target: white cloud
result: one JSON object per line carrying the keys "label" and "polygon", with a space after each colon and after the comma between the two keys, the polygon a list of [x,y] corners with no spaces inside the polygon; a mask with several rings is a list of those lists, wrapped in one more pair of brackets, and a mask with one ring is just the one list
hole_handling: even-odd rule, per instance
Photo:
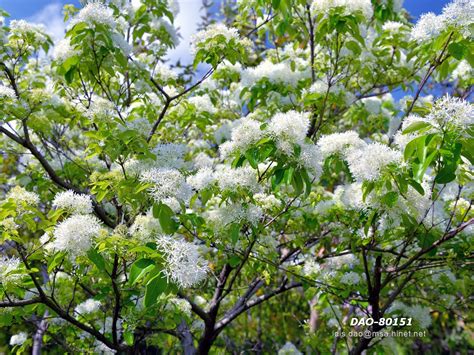
{"label": "white cloud", "polygon": [[46,6],[36,13],[29,18],[28,21],[34,23],[42,24],[46,27],[46,32],[51,35],[54,42],[56,42],[63,38],[64,38],[66,25],[63,21],[62,8],[62,3],[53,3]]}

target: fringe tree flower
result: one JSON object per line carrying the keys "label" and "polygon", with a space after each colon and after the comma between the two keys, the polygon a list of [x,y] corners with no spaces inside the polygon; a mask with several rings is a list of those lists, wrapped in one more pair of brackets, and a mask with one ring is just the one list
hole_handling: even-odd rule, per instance
{"label": "fringe tree flower", "polygon": [[293,155],[294,144],[301,144],[304,142],[309,126],[308,113],[302,113],[291,110],[285,113],[278,113],[271,118],[267,129],[270,135],[275,138],[278,147],[285,155]]}
{"label": "fringe tree flower", "polygon": [[11,199],[15,201],[18,205],[18,203],[23,203],[30,206],[36,206],[40,202],[39,197],[36,193],[27,191],[27,190],[19,186],[15,186],[14,188],[9,191],[7,195],[6,194],[7,199]]}
{"label": "fringe tree flower", "polygon": [[100,301],[98,301],[93,299],[89,299],[85,301],[76,306],[75,311],[77,313],[81,315],[90,314],[88,313],[93,313],[99,310],[101,305]]}
{"label": "fringe tree flower", "polygon": [[9,344],[12,346],[18,345],[19,346],[26,342],[26,341],[28,338],[28,334],[25,332],[21,332],[11,336]]}
{"label": "fringe tree flower", "polygon": [[155,239],[158,247],[164,254],[166,262],[165,269],[164,271],[166,276],[182,288],[188,288],[198,284],[204,280],[207,276],[208,268],[207,263],[200,255],[198,246],[183,239],[177,239],[170,236],[162,235]]}
{"label": "fringe tree flower", "polygon": [[371,180],[369,181],[377,180],[381,175],[385,167],[391,164],[400,164],[402,160],[402,153],[387,146],[377,142],[359,148],[351,149],[347,155],[347,160],[351,172],[357,180],[361,181],[366,180]]}
{"label": "fringe tree flower", "polygon": [[20,270],[21,262],[19,258],[13,257],[10,258],[6,256],[0,257],[0,283],[5,284],[15,283],[18,282],[22,275],[17,272]]}
{"label": "fringe tree flower", "polygon": [[92,200],[90,196],[82,194],[78,194],[71,190],[66,191],[58,193],[55,197],[52,204],[55,208],[59,209],[63,209],[71,214],[89,214],[93,212]]}
{"label": "fringe tree flower", "polygon": [[366,19],[370,19],[372,17],[373,11],[372,5],[370,0],[313,0],[311,7],[312,12],[319,14],[327,14],[329,10],[339,8],[343,9],[343,14],[347,16],[356,13],[361,13]]}
{"label": "fringe tree flower", "polygon": [[54,240],[46,247],[53,250],[65,251],[69,253],[72,258],[85,254],[92,246],[94,237],[98,235],[101,228],[98,220],[94,216],[88,215],[73,215],[59,224],[55,229],[53,234]]}
{"label": "fringe tree flower", "polygon": [[15,92],[14,90],[8,87],[1,85],[0,86],[0,98],[9,98],[13,99],[16,97]]}
{"label": "fringe tree flower", "polygon": [[108,26],[111,28],[115,28],[116,22],[114,18],[112,9],[109,8],[101,3],[97,2],[89,2],[86,6],[82,8],[76,16],[70,22],[69,29],[79,23],[85,23],[90,26],[94,26],[97,24]]}
{"label": "fringe tree flower", "polygon": [[323,136],[318,140],[317,144],[322,154],[325,158],[334,154],[345,154],[351,148],[360,148],[365,146],[365,143],[359,136],[355,131],[348,131],[341,133],[336,133],[328,135]]}

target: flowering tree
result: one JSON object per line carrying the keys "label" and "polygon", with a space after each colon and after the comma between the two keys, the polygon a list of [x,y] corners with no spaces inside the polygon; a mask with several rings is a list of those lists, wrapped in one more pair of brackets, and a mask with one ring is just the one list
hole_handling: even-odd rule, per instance
{"label": "flowering tree", "polygon": [[[12,351],[153,353],[157,351],[190,354],[257,352],[286,354],[343,352],[358,354],[369,348],[416,349],[436,352],[473,347],[467,320],[473,280],[468,270],[474,220],[472,168],[474,162],[473,109],[470,103],[473,57],[472,35],[474,6],[471,0],[454,0],[438,15],[428,13],[412,26],[400,0],[245,0],[223,4],[218,23],[211,18],[192,39],[193,67],[165,62],[168,51],[179,43],[179,35],[173,23],[179,10],[175,1],[167,0],[87,2],[82,9],[65,6],[66,36],[54,46],[45,28],[22,20],[0,23],[0,120],[1,172],[0,345]],[[428,330],[424,338],[381,338],[376,332],[387,330]],[[365,337],[334,336],[353,330],[370,331]],[[392,325],[382,319],[410,318],[409,324]],[[375,323],[350,325],[351,318],[371,318]],[[397,101],[390,93],[402,89],[408,95]],[[196,70],[198,63],[207,63],[207,72]]]}

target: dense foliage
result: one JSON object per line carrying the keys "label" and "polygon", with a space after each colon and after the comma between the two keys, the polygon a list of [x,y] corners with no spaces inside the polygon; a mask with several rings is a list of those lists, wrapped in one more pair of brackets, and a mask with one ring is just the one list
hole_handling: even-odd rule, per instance
{"label": "dense foliage", "polygon": [[[472,87],[474,3],[470,0],[454,0],[437,15],[428,13],[413,25],[400,0],[248,0],[221,3],[220,12],[204,19],[202,30],[192,38],[192,67],[164,60],[181,39],[173,21],[180,10],[174,0],[112,0],[87,2],[82,9],[65,6],[66,38],[54,44],[45,28],[24,21],[0,19],[0,236],[0,352],[175,353],[360,353],[368,348],[379,353],[472,351],[472,292],[473,176],[474,157]],[[378,319],[411,317],[410,326],[350,325],[350,319]],[[421,331],[422,336],[382,338],[376,331],[393,330]],[[334,336],[338,332],[371,330],[368,336]]]}

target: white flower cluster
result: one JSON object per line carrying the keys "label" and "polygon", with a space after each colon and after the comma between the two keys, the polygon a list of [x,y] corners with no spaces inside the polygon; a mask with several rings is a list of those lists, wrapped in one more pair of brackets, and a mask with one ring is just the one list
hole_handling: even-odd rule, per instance
{"label": "white flower cluster", "polygon": [[184,176],[177,169],[167,168],[152,168],[152,169],[142,172],[139,179],[143,182],[152,184],[152,186],[149,190],[152,196],[157,202],[161,202],[166,204],[177,212],[180,208],[180,202],[188,203],[193,194],[191,186],[187,183]]}
{"label": "white flower cluster", "polygon": [[112,9],[111,9],[99,2],[89,2],[86,6],[82,8],[79,12],[71,21],[69,27],[71,28],[79,23],[85,23],[89,25],[89,26],[93,26],[97,24],[105,25],[115,29],[116,23],[114,18]]}
{"label": "white flower cluster", "polygon": [[28,338],[28,334],[25,332],[21,332],[11,336],[9,344],[12,346],[18,345],[19,346],[26,342],[26,341]]}
{"label": "white flower cluster", "polygon": [[392,6],[392,10],[395,12],[400,12],[402,9],[404,0],[382,0],[381,3],[387,5],[391,4]]}
{"label": "white flower cluster", "polygon": [[253,225],[257,225],[261,218],[263,214],[261,208],[257,206],[249,204],[250,205],[243,205],[239,203],[230,203],[232,204],[223,205],[216,209],[208,211],[207,218],[212,225],[218,230],[223,228],[234,222],[237,223],[247,222]]}
{"label": "white flower cluster", "polygon": [[291,110],[285,113],[278,113],[273,116],[270,121],[267,129],[270,135],[271,136],[276,139],[278,148],[287,155],[292,155],[293,153],[295,144],[302,145],[304,142],[309,126],[309,119],[307,113],[302,113]]}
{"label": "white flower cluster", "polygon": [[422,15],[416,24],[412,29],[411,34],[412,39],[419,42],[423,42],[435,39],[437,36],[448,28],[456,28],[466,37],[470,37],[470,27],[474,20],[474,2],[471,0],[455,0],[444,7],[441,15],[436,15],[431,12]]}
{"label": "white flower cluster", "polygon": [[109,119],[114,116],[115,112],[115,108],[113,103],[108,100],[97,95],[94,95],[92,100],[89,106],[85,111],[86,116],[91,119],[95,118],[100,119]]}
{"label": "white flower cluster", "polygon": [[98,236],[101,227],[99,221],[94,216],[88,215],[73,215],[59,224],[55,229],[53,234],[54,240],[46,246],[49,249],[69,252],[71,259],[84,254],[92,247],[94,237]]}
{"label": "white flower cluster", "polygon": [[176,80],[178,76],[176,72],[174,71],[168,66],[162,63],[158,63],[155,68],[155,75],[163,81],[165,81]]}
{"label": "white flower cluster", "polygon": [[282,203],[279,199],[278,199],[272,194],[258,193],[253,196],[253,197],[257,205],[261,207],[265,210],[271,210],[280,207]]}
{"label": "white flower cluster", "polygon": [[400,131],[395,134],[394,139],[395,144],[404,149],[409,142],[416,138],[419,134],[418,132],[414,132],[406,134],[403,133],[409,126],[417,122],[424,122],[430,124],[431,128],[423,133],[426,133],[424,134],[442,130],[449,126],[456,128],[462,135],[463,132],[474,124],[474,114],[473,105],[467,101],[446,95],[434,103],[428,115],[422,117],[415,115],[410,115],[404,120]]}
{"label": "white flower cluster", "polygon": [[6,196],[7,199],[11,199],[14,200],[17,204],[19,203],[23,203],[30,206],[36,206],[40,202],[39,197],[36,193],[27,191],[27,190],[19,186],[15,186],[14,188],[10,190]]}
{"label": "white flower cluster", "polygon": [[195,96],[190,97],[188,100],[189,103],[195,106],[197,112],[206,112],[211,114],[215,114],[217,111],[217,109],[212,102],[210,98],[206,93],[205,95]]}
{"label": "white flower cluster", "polygon": [[314,0],[311,6],[311,10],[315,13],[327,14],[329,10],[337,8],[343,9],[343,14],[347,16],[356,13],[361,13],[365,18],[369,19],[372,17],[373,11],[372,5],[370,0]]}
{"label": "white flower cluster", "polygon": [[75,307],[75,312],[81,315],[89,314],[95,312],[99,310],[101,305],[101,302],[93,299],[88,299]]}
{"label": "white flower cluster", "polygon": [[63,209],[71,214],[89,214],[93,212],[92,200],[90,196],[82,194],[78,194],[71,190],[68,191],[57,193],[52,203],[53,206],[58,209]]}
{"label": "white flower cluster", "polygon": [[14,90],[10,88],[3,85],[0,85],[0,98],[10,98],[14,99],[16,97],[15,92]]}
{"label": "white flower cluster", "polygon": [[402,161],[402,153],[383,144],[375,142],[356,149],[351,149],[348,153],[346,158],[351,172],[358,181],[367,180],[377,180],[381,175],[385,167],[391,164],[400,164]]}
{"label": "white flower cluster", "polygon": [[185,144],[167,143],[163,144],[158,144],[152,151],[157,157],[155,162],[157,166],[177,169],[181,169],[187,166],[184,160],[184,156],[188,149]]}
{"label": "white flower cluster", "polygon": [[459,128],[467,128],[474,124],[474,105],[469,102],[459,98],[446,95],[442,98],[436,101],[428,117],[429,120],[437,123],[442,128],[447,122]]}
{"label": "white flower cluster", "polygon": [[34,45],[38,46],[47,41],[48,37],[45,33],[45,29],[43,25],[33,24],[29,23],[24,20],[12,20],[10,23],[10,38],[12,36],[21,38],[25,36],[32,36],[34,39]]}
{"label": "white flower cluster", "polygon": [[263,133],[260,127],[262,123],[250,118],[244,118],[237,121],[234,127],[231,132],[231,141],[226,142],[219,147],[222,154],[225,157],[234,152],[239,152],[243,153],[250,147],[257,142],[263,137]]}
{"label": "white flower cluster", "polygon": [[211,168],[207,167],[206,167],[199,169],[196,174],[192,175],[187,178],[187,183],[192,186],[195,190],[199,191],[209,187],[215,183],[216,179],[214,172]]}
{"label": "white flower cluster", "polygon": [[340,282],[344,284],[353,285],[355,285],[359,283],[361,279],[359,274],[355,272],[351,271],[350,272],[344,273],[340,279]]}
{"label": "white flower cluster", "polygon": [[187,300],[180,298],[170,298],[166,307],[166,309],[167,309],[171,311],[177,311],[189,317],[191,316],[191,306]]}
{"label": "white flower cluster", "polygon": [[364,147],[366,144],[359,136],[355,131],[347,131],[342,133],[336,133],[328,135],[323,136],[318,140],[317,144],[324,158],[335,154],[339,154],[344,155],[351,149],[356,148],[356,149]]}
{"label": "white flower cluster", "polygon": [[218,184],[219,188],[223,191],[227,190],[230,191],[234,190],[238,188],[242,188],[247,190],[251,192],[256,192],[259,190],[259,186],[257,182],[257,175],[255,170],[249,166],[241,167],[233,169],[229,166],[225,165],[221,165],[215,174],[215,178]]}
{"label": "white flower cluster", "polygon": [[232,42],[235,44],[239,43],[241,40],[237,29],[228,27],[222,23],[217,23],[209,26],[205,29],[193,35],[191,39],[192,43],[191,51],[195,54],[199,49],[203,49],[207,50],[215,48],[218,43],[212,40],[218,37],[224,37],[226,43],[219,43],[219,46],[222,50],[227,45]]}
{"label": "white flower cluster", "polygon": [[161,232],[161,227],[158,219],[154,218],[151,211],[145,215],[139,215],[135,217],[134,223],[130,226],[129,230],[129,234],[133,236],[144,243],[151,241]]}
{"label": "white flower cluster", "polygon": [[55,46],[53,50],[53,58],[58,61],[63,62],[72,57],[79,54],[79,51],[76,50],[71,46],[69,38],[65,38],[61,40],[55,45]]}
{"label": "white flower cluster", "polygon": [[404,24],[400,22],[396,21],[388,21],[383,24],[382,29],[384,31],[392,33],[396,33],[400,32],[401,29],[404,28]]}
{"label": "white flower cluster", "polygon": [[207,262],[201,257],[198,246],[183,239],[177,239],[170,236],[162,235],[155,239],[159,248],[164,254],[166,262],[165,271],[166,276],[174,282],[180,287],[187,288],[198,284],[206,278],[208,270]]}
{"label": "white flower cluster", "polygon": [[17,282],[21,278],[21,274],[17,273],[20,267],[21,263],[20,259],[13,257],[10,258],[6,256],[0,257],[0,283],[4,284]]}
{"label": "white flower cluster", "polygon": [[452,73],[452,78],[455,80],[467,80],[471,79],[474,75],[474,71],[472,67],[467,60],[461,60],[455,70]]}
{"label": "white flower cluster", "polygon": [[251,87],[261,80],[265,78],[272,83],[277,84],[284,84],[292,86],[296,86],[300,80],[305,79],[310,77],[310,71],[305,70],[303,71],[297,70],[293,71],[288,63],[273,63],[270,59],[266,59],[255,67],[246,68],[241,74],[241,85],[244,87]]}

